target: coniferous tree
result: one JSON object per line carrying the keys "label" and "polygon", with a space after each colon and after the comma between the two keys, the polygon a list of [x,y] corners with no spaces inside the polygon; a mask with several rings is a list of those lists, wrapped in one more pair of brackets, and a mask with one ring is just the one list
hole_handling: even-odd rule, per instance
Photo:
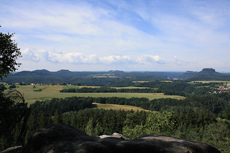
{"label": "coniferous tree", "polygon": [[87,125],[85,129],[86,134],[88,134],[90,136],[94,136],[94,129],[93,124],[93,120],[94,119],[90,118]]}
{"label": "coniferous tree", "polygon": [[53,123],[54,124],[62,124],[62,115],[59,110],[56,110],[54,114]]}

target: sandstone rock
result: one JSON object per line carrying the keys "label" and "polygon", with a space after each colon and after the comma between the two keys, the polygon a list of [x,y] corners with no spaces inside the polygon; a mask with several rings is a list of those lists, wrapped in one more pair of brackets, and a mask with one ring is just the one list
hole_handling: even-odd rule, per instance
{"label": "sandstone rock", "polygon": [[111,137],[118,138],[125,140],[129,140],[129,139],[125,137],[121,134],[117,133],[113,133],[112,135],[103,135],[99,136],[101,139],[110,137],[111,139]]}
{"label": "sandstone rock", "polygon": [[114,136],[102,138],[98,137],[91,137],[75,128],[70,126],[64,125],[52,125],[44,128],[36,132],[30,139],[28,143],[25,147],[23,152],[28,153],[90,153],[100,153],[98,152],[107,153],[154,153],[221,153],[217,149],[209,145],[201,143],[197,143],[190,141],[182,139],[164,136],[149,135],[133,140],[124,140],[118,133]]}

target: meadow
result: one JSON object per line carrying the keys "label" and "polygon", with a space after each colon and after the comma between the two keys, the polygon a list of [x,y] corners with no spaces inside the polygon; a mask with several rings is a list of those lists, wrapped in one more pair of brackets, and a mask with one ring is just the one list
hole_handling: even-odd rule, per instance
{"label": "meadow", "polygon": [[[151,100],[155,99],[166,98],[180,99],[184,99],[185,97],[174,95],[165,95],[162,93],[60,93],[59,91],[66,87],[67,86],[57,85],[36,85],[35,88],[31,85],[26,85],[24,86],[18,86],[16,89],[22,93],[24,96],[27,103],[28,101],[28,104],[31,104],[38,100],[48,100],[54,98],[62,98],[75,96],[80,97],[117,97],[130,98],[134,97],[141,98],[147,98]],[[38,90],[41,89],[41,91]],[[34,91],[35,89],[36,91],[36,92]]]}
{"label": "meadow", "polygon": [[192,81],[192,83],[196,82],[207,83],[223,83],[225,85],[230,86],[230,81]]}
{"label": "meadow", "polygon": [[[111,109],[116,110],[121,110],[128,111],[133,110],[134,112],[139,111],[148,111],[149,113],[149,110],[146,110],[140,107],[125,105],[108,104],[95,103],[92,104],[95,105],[96,110],[97,109],[103,109],[107,110]],[[156,112],[158,111],[153,111]]]}
{"label": "meadow", "polygon": [[127,87],[112,87],[110,88],[117,89],[149,89],[149,87],[137,87],[129,86]]}

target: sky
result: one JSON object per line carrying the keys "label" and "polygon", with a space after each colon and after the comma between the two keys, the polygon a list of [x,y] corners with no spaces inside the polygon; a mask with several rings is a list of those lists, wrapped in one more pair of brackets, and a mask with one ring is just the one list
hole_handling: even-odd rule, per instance
{"label": "sky", "polygon": [[135,71],[200,71],[204,68],[213,68],[219,72],[230,72],[230,0],[38,0],[34,1],[28,0],[0,0],[0,32],[5,33],[15,33],[13,38],[18,45],[23,56],[16,61],[22,64],[17,71],[29,70],[46,69],[50,71],[57,71],[63,69],[67,69],[71,71],[105,71],[112,70]]}

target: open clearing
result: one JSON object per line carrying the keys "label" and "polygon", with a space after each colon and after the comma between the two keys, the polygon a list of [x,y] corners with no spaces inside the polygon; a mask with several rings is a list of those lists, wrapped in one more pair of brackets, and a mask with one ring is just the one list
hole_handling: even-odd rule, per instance
{"label": "open clearing", "polygon": [[195,82],[208,83],[224,83],[225,86],[227,83],[227,86],[230,86],[230,81],[191,81],[194,83]]}
{"label": "open clearing", "polygon": [[150,82],[152,81],[131,81],[134,83],[145,83]]}
{"label": "open clearing", "polygon": [[127,87],[112,87],[110,88],[117,89],[149,89],[149,87],[139,87],[129,86]]}
{"label": "open clearing", "polygon": [[122,77],[116,76],[93,76],[93,78],[120,78]]}
{"label": "open clearing", "polygon": [[[154,99],[166,98],[181,99],[185,99],[185,97],[174,95],[165,95],[162,93],[60,93],[59,91],[63,89],[64,86],[58,85],[37,86],[34,89],[32,85],[27,85],[25,86],[20,86],[19,88],[15,88],[19,91],[24,95],[26,102],[30,103],[29,104],[33,103],[37,100],[48,100],[54,98],[62,98],[75,96],[80,97],[117,97],[130,98],[134,97],[141,98],[147,98],[151,100]],[[38,92],[32,91],[35,90],[39,90],[37,89],[42,89],[42,91]]]}
{"label": "open clearing", "polygon": [[[94,109],[104,109],[108,110],[110,109],[117,110],[121,110],[128,111],[132,110],[136,112],[137,111],[148,111],[149,113],[149,110],[146,110],[140,107],[125,105],[108,104],[93,103],[93,105],[96,105],[96,108]],[[158,111],[153,111],[156,112]]]}

